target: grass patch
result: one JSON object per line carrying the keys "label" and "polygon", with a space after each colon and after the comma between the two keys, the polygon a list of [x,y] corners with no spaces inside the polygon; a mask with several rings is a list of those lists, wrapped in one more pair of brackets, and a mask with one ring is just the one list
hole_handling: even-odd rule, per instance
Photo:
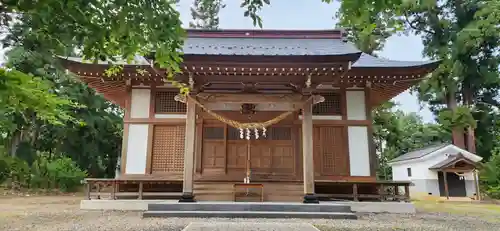
{"label": "grass patch", "polygon": [[418,210],[424,212],[431,212],[446,213],[451,214],[472,216],[479,217],[489,221],[500,222],[500,205],[494,204],[483,203],[469,202],[457,202],[435,201],[415,201],[413,202]]}
{"label": "grass patch", "polygon": [[[321,231],[365,231],[367,230],[366,226],[365,228],[351,228],[341,227],[337,227],[322,225],[314,225],[315,227]],[[395,227],[393,228],[386,228],[382,230],[406,230],[403,228],[399,228]]]}
{"label": "grass patch", "polygon": [[469,213],[487,214],[496,215],[500,215],[500,205],[483,203],[465,202],[446,202],[438,201],[415,201],[414,203],[417,208],[418,209],[425,212],[437,212],[458,213],[462,214],[464,213],[471,214]]}

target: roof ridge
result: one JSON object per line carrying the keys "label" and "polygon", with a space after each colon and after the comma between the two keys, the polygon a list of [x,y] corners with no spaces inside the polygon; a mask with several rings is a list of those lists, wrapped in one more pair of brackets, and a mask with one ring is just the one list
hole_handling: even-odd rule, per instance
{"label": "roof ridge", "polygon": [[288,38],[293,38],[326,39],[345,39],[345,32],[343,29],[303,30],[277,29],[258,30],[256,29],[219,29],[215,30],[201,29],[187,29],[187,37],[190,38],[277,38],[281,39]]}

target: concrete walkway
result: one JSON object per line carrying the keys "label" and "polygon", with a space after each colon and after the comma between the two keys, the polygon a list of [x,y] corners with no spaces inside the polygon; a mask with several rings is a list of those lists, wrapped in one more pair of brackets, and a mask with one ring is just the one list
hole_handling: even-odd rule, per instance
{"label": "concrete walkway", "polygon": [[182,230],[185,231],[320,231],[311,224],[303,223],[264,223],[236,222],[216,222],[212,223],[204,222],[192,222]]}

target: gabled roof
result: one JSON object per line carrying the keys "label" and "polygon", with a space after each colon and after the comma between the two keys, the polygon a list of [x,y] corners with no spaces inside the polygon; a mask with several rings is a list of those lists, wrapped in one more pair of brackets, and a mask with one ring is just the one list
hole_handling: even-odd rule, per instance
{"label": "gabled roof", "polygon": [[[360,68],[376,68],[421,67],[436,64],[436,61],[399,61],[376,57],[362,52],[356,48],[354,44],[345,40],[342,30],[302,30],[298,31],[294,30],[209,30],[187,29],[187,37],[184,42],[182,51],[184,55],[216,55],[239,56],[331,56],[354,55],[355,59],[352,65],[353,69]],[[124,60],[118,60],[112,63],[119,65],[150,65],[146,58],[137,55],[131,63]],[[61,58],[79,63],[93,63],[80,58],[72,57],[65,58]],[[108,64],[108,61],[98,61],[97,64]]]}
{"label": "gabled roof", "polygon": [[478,162],[482,160],[482,157],[468,151],[460,148],[452,144],[446,143],[439,143],[441,144],[436,144],[412,151],[408,153],[404,154],[389,161],[390,165],[400,162],[418,159],[431,155],[438,154],[448,154],[453,156],[460,155],[464,156],[465,158],[474,162]]}
{"label": "gabled roof", "polygon": [[449,145],[451,145],[447,143],[439,143],[441,144],[436,144],[412,151],[397,157],[388,162],[390,162],[390,163],[420,158],[432,153]]}
{"label": "gabled roof", "polygon": [[429,169],[433,170],[440,169],[444,169],[453,165],[456,163],[463,161],[464,162],[470,165],[475,166],[476,166],[476,162],[475,161],[468,158],[461,154],[457,154],[455,155],[451,155],[446,159],[430,167]]}

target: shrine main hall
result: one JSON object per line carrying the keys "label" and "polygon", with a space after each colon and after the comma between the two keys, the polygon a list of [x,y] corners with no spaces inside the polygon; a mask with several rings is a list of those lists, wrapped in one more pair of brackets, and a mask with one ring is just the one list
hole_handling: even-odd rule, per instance
{"label": "shrine main hall", "polygon": [[[107,99],[124,109],[124,126],[120,173],[115,179],[87,179],[87,198],[94,198],[108,193],[113,198],[174,198],[182,202],[207,201],[234,201],[293,202],[316,203],[320,200],[346,199],[351,200],[409,200],[408,193],[399,192],[399,188],[408,187],[408,182],[381,181],[376,178],[377,157],[372,136],[373,131],[371,113],[374,108],[389,100],[416,84],[437,67],[437,62],[396,61],[376,57],[362,52],[347,40],[342,30],[305,30],[301,31],[273,30],[187,30],[183,51],[182,73],[175,75],[174,81],[182,83],[190,90],[186,96],[166,78],[165,70],[155,66],[154,56],[137,56],[133,62],[114,63],[123,66],[120,72],[108,77],[105,73],[110,66],[109,62],[89,62],[73,57],[61,58],[65,67]],[[103,192],[106,185],[110,191]]]}

